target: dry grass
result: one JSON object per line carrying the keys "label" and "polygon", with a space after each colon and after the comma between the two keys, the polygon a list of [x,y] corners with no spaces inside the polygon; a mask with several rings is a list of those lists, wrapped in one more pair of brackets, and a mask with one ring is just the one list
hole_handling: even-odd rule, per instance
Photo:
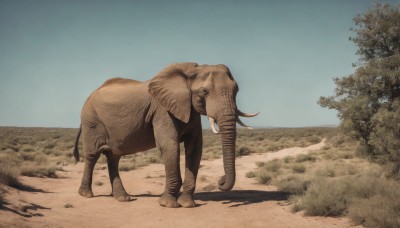
{"label": "dry grass", "polygon": [[18,175],[19,177],[20,172],[19,168],[17,166],[17,162],[15,159],[14,160],[10,154],[1,154],[0,159],[0,183],[5,185],[14,186],[19,186]]}
{"label": "dry grass", "polygon": [[74,206],[72,204],[68,203],[64,205],[64,208],[73,208]]}
{"label": "dry grass", "polygon": [[389,178],[385,178],[385,168],[375,163],[371,163],[367,160],[356,155],[357,145],[354,141],[338,136],[328,139],[328,145],[320,150],[307,155],[300,155],[296,157],[287,157],[281,160],[257,163],[258,169],[254,173],[256,179],[264,177],[267,169],[271,178],[268,182],[258,182],[276,185],[281,190],[291,194],[289,201],[293,204],[293,211],[303,210],[306,215],[327,216],[339,216],[348,215],[356,225],[363,225],[367,227],[400,227],[400,183]]}

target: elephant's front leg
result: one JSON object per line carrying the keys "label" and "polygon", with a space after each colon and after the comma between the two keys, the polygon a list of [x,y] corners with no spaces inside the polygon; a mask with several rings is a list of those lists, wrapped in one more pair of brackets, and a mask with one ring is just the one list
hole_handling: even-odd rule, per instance
{"label": "elephant's front leg", "polygon": [[179,193],[182,183],[180,172],[179,161],[179,144],[174,142],[175,143],[171,142],[166,145],[160,146],[164,158],[166,177],[166,183],[164,192],[159,200],[160,205],[162,206],[174,208],[179,207],[179,205],[177,202],[177,197]]}
{"label": "elephant's front leg", "polygon": [[172,132],[168,133],[163,130],[158,133],[155,127],[155,135],[158,147],[163,155],[166,175],[166,179],[165,190],[159,200],[160,205],[163,206],[173,208],[179,207],[179,204],[177,202],[177,197],[181,188],[182,182],[180,171],[179,161],[180,157],[179,144],[177,140],[177,136]]}
{"label": "elephant's front leg", "polygon": [[202,131],[200,126],[198,130],[184,140],[185,150],[185,177],[183,185],[183,192],[178,199],[178,203],[183,207],[193,207],[196,205],[193,199],[193,194],[195,190],[197,176],[201,158],[202,152]]}

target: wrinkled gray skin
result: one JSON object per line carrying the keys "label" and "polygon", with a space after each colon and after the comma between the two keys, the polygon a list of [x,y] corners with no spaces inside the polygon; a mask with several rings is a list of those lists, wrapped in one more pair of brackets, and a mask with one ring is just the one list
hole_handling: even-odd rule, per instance
{"label": "wrinkled gray skin", "polygon": [[[118,170],[118,164],[121,156],[147,150],[157,146],[163,155],[165,165],[166,179],[165,191],[159,200],[160,205],[167,207],[195,207],[193,197],[202,151],[202,131],[200,115],[205,115],[215,119],[220,129],[222,145],[225,175],[218,182],[219,189],[223,191],[231,190],[235,182],[235,148],[237,109],[235,99],[238,91],[238,87],[227,67],[223,65],[199,65],[195,63],[178,63],[168,66],[149,81],[141,82],[128,79],[115,78],[107,81],[90,95],[85,104],[81,113],[81,127],[80,132],[83,137],[84,163],[84,171],[79,194],[85,197],[93,197],[92,188],[92,176],[94,167],[101,153],[106,154],[113,196],[120,201],[131,200],[121,181]],[[185,164],[185,178],[182,184],[179,162],[180,151],[179,146],[180,141],[184,143],[186,159]],[[79,154],[76,143],[75,158],[79,161]],[[178,194],[183,184],[182,195]]]}

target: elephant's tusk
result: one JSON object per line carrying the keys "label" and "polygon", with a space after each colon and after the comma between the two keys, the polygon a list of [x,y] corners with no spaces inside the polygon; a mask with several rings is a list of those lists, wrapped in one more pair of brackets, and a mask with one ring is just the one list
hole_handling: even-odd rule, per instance
{"label": "elephant's tusk", "polygon": [[254,129],[252,127],[248,126],[242,122],[238,117],[237,119],[237,123],[242,126],[246,128],[247,129]]}
{"label": "elephant's tusk", "polygon": [[237,110],[237,114],[240,116],[245,117],[254,117],[258,115],[259,113],[260,112],[253,114],[249,114],[241,112],[238,108]]}
{"label": "elephant's tusk", "polygon": [[212,117],[208,117],[212,131],[214,132],[212,133],[218,134],[219,132],[215,127],[215,121]]}

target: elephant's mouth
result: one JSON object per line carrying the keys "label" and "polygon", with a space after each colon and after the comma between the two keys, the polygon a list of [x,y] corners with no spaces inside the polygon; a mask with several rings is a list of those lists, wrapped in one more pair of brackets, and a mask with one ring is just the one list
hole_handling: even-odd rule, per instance
{"label": "elephant's mouth", "polygon": [[[240,120],[239,116],[244,117],[254,117],[258,115],[259,113],[250,114],[244,113],[239,110],[237,110],[236,113],[236,122],[240,125],[248,129],[252,129],[253,128],[245,124]],[[215,120],[215,119],[210,116],[208,116],[209,121],[211,129],[215,134],[219,134],[220,132],[218,125],[218,124]]]}

